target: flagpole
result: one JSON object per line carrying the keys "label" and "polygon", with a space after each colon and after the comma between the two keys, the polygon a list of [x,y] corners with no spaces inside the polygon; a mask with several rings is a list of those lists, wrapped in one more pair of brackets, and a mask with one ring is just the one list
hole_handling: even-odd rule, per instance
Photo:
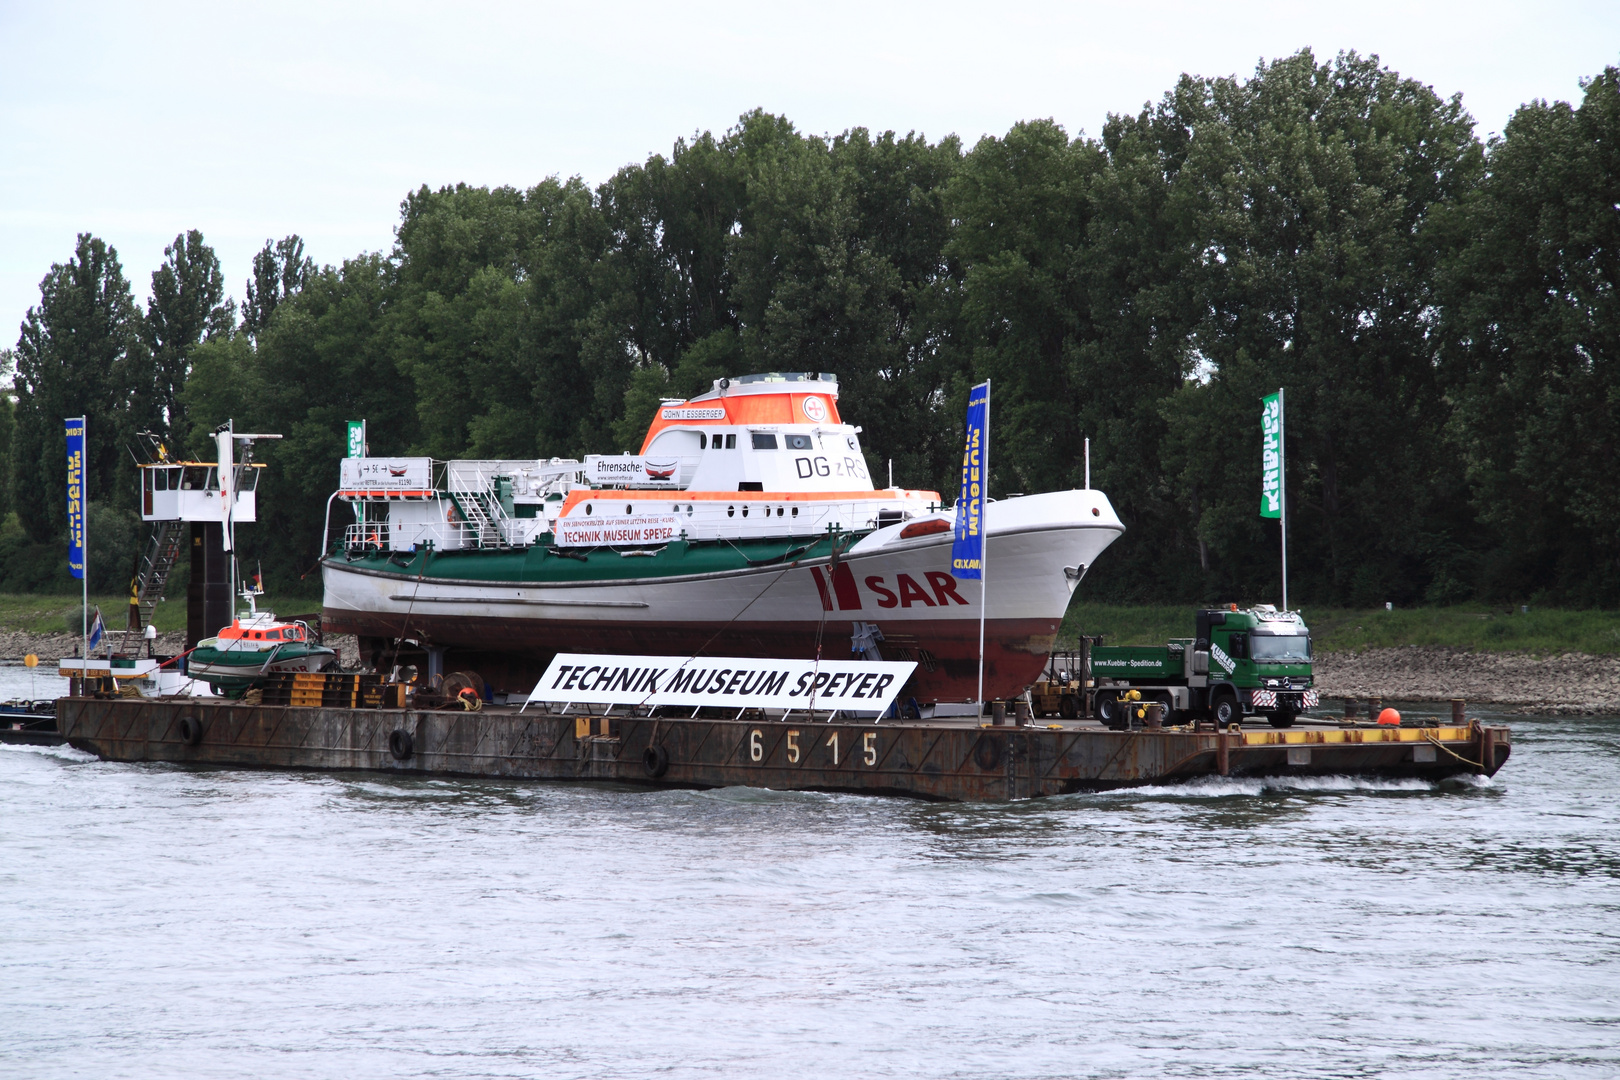
{"label": "flagpole", "polygon": [[1278,389],[1278,438],[1281,544],[1282,605],[1284,611],[1289,610],[1288,599],[1288,569],[1287,552],[1288,522],[1286,488],[1286,452],[1284,387]]}
{"label": "flagpole", "polygon": [[987,378],[985,382],[984,444],[982,453],[983,473],[982,505],[983,513],[980,560],[981,606],[979,630],[978,701],[982,711],[984,699],[984,655],[985,623],[988,604],[988,574],[987,570],[988,540],[988,503],[990,440],[990,416],[991,380]]}

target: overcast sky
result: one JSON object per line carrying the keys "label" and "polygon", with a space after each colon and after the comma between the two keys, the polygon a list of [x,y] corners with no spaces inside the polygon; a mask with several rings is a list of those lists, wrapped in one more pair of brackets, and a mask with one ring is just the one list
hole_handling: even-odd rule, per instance
{"label": "overcast sky", "polygon": [[198,227],[222,257],[229,292],[240,301],[253,254],[266,240],[297,232],[322,264],[390,246],[402,195],[420,184],[530,185],[549,175],[579,175],[593,184],[698,130],[722,131],[755,106],[785,115],[805,133],[835,133],[853,126],[976,140],[1026,118],[1053,117],[1071,132],[1097,133],[1108,112],[1133,112],[1168,89],[1179,74],[1250,74],[1258,61],[1310,47],[1322,58],[1352,48],[1464,101],[1484,134],[1499,131],[1517,104],[1535,98],[1577,100],[1580,79],[1620,61],[1620,1],[1440,2],[1370,0],[1324,4],[1163,0],[1151,5],[1022,2],[622,3],[257,3],[0,3],[0,345],[9,345],[50,264],[70,257],[77,231],[91,231],[115,245],[138,298],[147,296],[150,273],[177,232]]}

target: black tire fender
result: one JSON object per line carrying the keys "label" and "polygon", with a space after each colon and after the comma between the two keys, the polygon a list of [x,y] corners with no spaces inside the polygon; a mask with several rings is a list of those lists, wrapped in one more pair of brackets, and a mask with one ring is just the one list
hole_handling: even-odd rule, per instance
{"label": "black tire fender", "polygon": [[179,737],[184,744],[191,747],[197,747],[201,742],[204,734],[202,722],[196,717],[188,715],[181,718],[178,729]]}
{"label": "black tire fender", "polygon": [[993,736],[981,735],[973,751],[973,756],[977,765],[984,771],[991,771],[1000,766],[1002,758],[1002,739]]}
{"label": "black tire fender", "polygon": [[662,778],[668,771],[670,759],[667,749],[661,744],[650,744],[645,749],[643,755],[643,764],[648,777],[655,779]]}
{"label": "black tire fender", "polygon": [[410,733],[402,729],[394,729],[388,737],[388,746],[391,756],[397,761],[404,762],[412,757],[414,750],[414,739]]}

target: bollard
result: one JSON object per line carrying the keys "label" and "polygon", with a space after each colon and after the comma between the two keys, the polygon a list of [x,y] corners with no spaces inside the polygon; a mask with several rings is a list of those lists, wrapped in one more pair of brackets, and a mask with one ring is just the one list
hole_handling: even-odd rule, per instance
{"label": "bollard", "polygon": [[1354,697],[1346,697],[1344,700],[1344,718],[1347,720],[1353,720],[1358,714],[1358,700]]}
{"label": "bollard", "polygon": [[1465,724],[1465,700],[1461,698],[1450,698],[1452,720],[1453,724],[1460,725]]}
{"label": "bollard", "polygon": [[992,719],[992,724],[999,726],[1005,724],[1006,720],[1006,710],[1004,701],[997,700],[993,702],[991,707]]}
{"label": "bollard", "polygon": [[1163,727],[1163,703],[1154,702],[1147,704],[1143,725],[1145,730],[1152,731],[1160,731]]}
{"label": "bollard", "polygon": [[1375,720],[1380,714],[1383,708],[1381,696],[1373,696],[1368,698],[1368,717]]}

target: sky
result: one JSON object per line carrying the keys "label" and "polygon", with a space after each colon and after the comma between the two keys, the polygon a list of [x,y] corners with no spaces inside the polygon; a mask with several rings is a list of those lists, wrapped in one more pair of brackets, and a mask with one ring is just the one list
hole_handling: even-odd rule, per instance
{"label": "sky", "polygon": [[319,264],[390,247],[403,195],[422,184],[532,185],[551,174],[596,183],[698,131],[722,132],[753,107],[787,116],[804,133],[835,133],[855,127],[977,140],[1025,119],[1052,117],[1072,133],[1098,134],[1108,113],[1135,112],[1167,91],[1181,73],[1247,76],[1259,62],[1310,48],[1321,58],[1354,49],[1448,96],[1461,93],[1482,137],[1500,130],[1517,105],[1536,98],[1579,101],[1581,79],[1620,61],[1620,1],[1471,2],[1225,3],[860,2],[444,3],[279,0],[275,3],[0,3],[0,348],[11,344],[47,270],[72,255],[76,233],[89,230],[114,246],[141,302],[167,243],[193,227],[219,252],[229,293],[240,301],[254,251],[295,231]]}

